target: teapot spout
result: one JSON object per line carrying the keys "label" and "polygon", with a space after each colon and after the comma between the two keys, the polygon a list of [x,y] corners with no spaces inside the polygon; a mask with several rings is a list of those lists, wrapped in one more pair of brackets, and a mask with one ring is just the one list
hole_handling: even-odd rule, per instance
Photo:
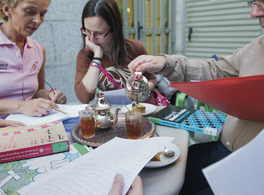
{"label": "teapot spout", "polygon": [[115,116],[113,122],[112,120],[112,125],[115,125],[118,121],[118,114],[120,110],[120,108],[117,108],[115,111]]}

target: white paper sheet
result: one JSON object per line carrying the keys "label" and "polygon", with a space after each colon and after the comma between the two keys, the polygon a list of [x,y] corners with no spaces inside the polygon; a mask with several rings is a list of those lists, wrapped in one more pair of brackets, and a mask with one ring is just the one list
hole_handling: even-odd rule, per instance
{"label": "white paper sheet", "polygon": [[210,166],[203,169],[203,172],[211,188],[216,195],[237,195],[235,194],[243,195],[247,195],[251,194],[258,195],[264,195],[264,150],[263,152],[264,145],[264,129],[262,132],[247,144],[243,147],[232,153],[230,155],[218,162],[213,164]]}
{"label": "white paper sheet", "polygon": [[42,195],[46,194],[53,195],[78,194],[95,195],[106,195],[110,191],[115,175],[119,173],[123,175],[124,179],[124,185],[122,194],[126,194],[133,181],[140,171],[155,154],[164,148],[165,145],[175,138],[170,137],[160,137],[156,138],[133,140],[119,138],[115,138],[94,150],[57,170],[24,188],[18,192],[22,195],[36,195],[34,194]]}
{"label": "white paper sheet", "polygon": [[78,116],[78,111],[85,109],[86,105],[87,104],[71,105],[57,104],[59,107],[59,109],[69,114],[67,115],[65,114],[53,109],[51,113],[45,116],[41,117],[33,117],[22,114],[12,114],[7,117],[6,120],[18,121],[23,123],[28,126],[32,125],[36,125],[46,123],[52,122],[60,120],[65,120],[65,119]]}
{"label": "white paper sheet", "polygon": [[103,91],[103,92],[105,99],[108,102],[106,103],[113,104],[130,104],[131,102],[127,97],[125,93],[125,89],[117,89],[119,90]]}

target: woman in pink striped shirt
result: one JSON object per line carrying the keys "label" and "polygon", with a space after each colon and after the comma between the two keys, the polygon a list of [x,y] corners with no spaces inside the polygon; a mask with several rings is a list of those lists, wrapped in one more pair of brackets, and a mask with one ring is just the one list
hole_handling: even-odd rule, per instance
{"label": "woman in pink striped shirt", "polygon": [[44,116],[53,110],[51,106],[58,107],[55,103],[66,103],[67,100],[64,94],[58,90],[54,89],[50,91],[45,89],[45,82],[41,79],[45,77],[45,50],[43,46],[29,38],[38,28],[42,23],[48,7],[50,3],[50,0],[0,0],[0,18],[4,20],[4,23],[0,23],[0,113],[2,120],[0,120],[0,126],[18,126],[23,124],[10,121],[3,121],[6,115],[16,113],[22,113],[31,116]]}

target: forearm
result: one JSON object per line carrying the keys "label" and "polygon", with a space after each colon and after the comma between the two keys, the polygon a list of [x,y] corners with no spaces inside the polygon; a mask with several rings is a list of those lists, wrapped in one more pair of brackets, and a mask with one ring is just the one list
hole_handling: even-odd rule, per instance
{"label": "forearm", "polygon": [[5,115],[10,114],[21,113],[20,110],[22,101],[10,100],[0,100],[0,115]]}
{"label": "forearm", "polygon": [[[222,58],[218,61],[213,60],[215,59],[209,59],[205,61],[203,60],[197,60],[187,59],[185,56],[181,55],[174,55],[158,54],[165,57],[167,62],[166,65],[163,70],[157,73],[158,74],[162,74],[172,82],[177,82],[194,80],[198,80],[202,81],[205,80],[209,80],[227,77],[233,76],[237,76],[237,72],[233,66],[233,65],[223,58]],[[226,57],[227,58],[230,56]]]}
{"label": "forearm", "polygon": [[150,91],[154,89],[155,88],[157,83],[156,79],[150,79],[148,82],[149,87]]}
{"label": "forearm", "polygon": [[80,82],[76,83],[74,88],[75,92],[76,95],[79,101],[85,104],[87,104],[94,99],[95,95],[96,89],[92,92],[90,93],[89,94],[86,90],[82,82],[81,80]]}
{"label": "forearm", "polygon": [[82,82],[85,88],[86,92],[91,93],[92,93],[96,90],[98,83],[98,79],[100,71],[99,65],[98,67],[90,67],[87,72],[85,76],[83,77]]}
{"label": "forearm", "polygon": [[[75,82],[74,89],[77,97],[80,102],[84,103],[88,103],[94,99],[95,93],[97,88],[98,80],[99,75],[100,71],[99,67],[96,67],[90,66],[91,60],[86,54],[85,52],[81,50],[77,56]],[[94,53],[94,57],[98,58],[102,58],[103,54],[100,48],[98,51]],[[101,60],[95,59],[94,61],[99,64],[101,64]]]}

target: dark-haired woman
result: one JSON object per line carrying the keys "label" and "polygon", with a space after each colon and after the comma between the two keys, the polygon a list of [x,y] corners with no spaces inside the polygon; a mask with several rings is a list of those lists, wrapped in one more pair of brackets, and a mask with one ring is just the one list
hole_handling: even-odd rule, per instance
{"label": "dark-haired woman", "polygon": [[[138,56],[144,54],[148,54],[143,44],[139,41],[135,40],[125,39],[123,33],[121,15],[119,11],[118,6],[115,0],[90,0],[84,7],[82,15],[82,26],[81,30],[83,34],[83,47],[77,57],[77,63],[75,81],[75,92],[79,100],[83,103],[88,103],[94,99],[97,87],[103,91],[114,90],[125,87],[126,81],[131,74],[127,67],[130,62]],[[145,75],[149,82],[150,91],[156,86],[156,78],[154,74],[146,73]],[[101,70],[100,65],[114,81],[113,83]]]}

